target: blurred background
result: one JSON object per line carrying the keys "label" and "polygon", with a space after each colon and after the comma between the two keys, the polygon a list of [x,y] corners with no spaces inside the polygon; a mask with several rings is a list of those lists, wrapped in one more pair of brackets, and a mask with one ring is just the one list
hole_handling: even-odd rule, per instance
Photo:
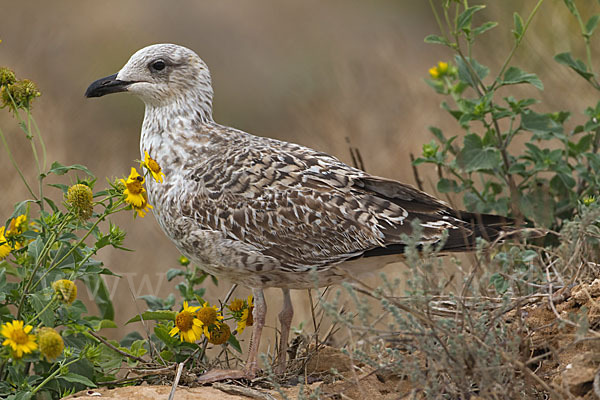
{"label": "blurred background", "polygon": [[[422,145],[433,138],[426,127],[439,126],[450,136],[461,132],[452,118],[438,106],[443,99],[424,82],[430,68],[441,60],[450,61],[453,55],[442,46],[423,43],[425,35],[440,33],[427,0],[317,0],[189,1],[166,2],[157,0],[84,2],[61,1],[35,2],[1,0],[2,20],[0,27],[0,65],[12,68],[19,78],[28,78],[37,83],[43,95],[34,104],[33,113],[47,143],[49,160],[66,164],[84,163],[98,178],[97,190],[105,187],[105,177],[125,177],[139,155],[139,133],[143,116],[143,104],[127,94],[86,100],[82,94],[93,80],[117,72],[135,51],[152,43],[171,42],[193,48],[208,64],[213,76],[215,121],[259,135],[296,142],[331,154],[350,164],[349,144],[360,149],[367,172],[415,184],[409,154],[420,155]],[[536,97],[542,100],[537,111],[577,110],[570,123],[581,121],[584,105],[595,104],[597,95],[580,77],[552,60],[556,53],[572,50],[577,57],[585,57],[577,23],[560,0],[547,0],[542,6],[512,64],[539,75],[545,86],[543,93],[531,88],[511,88],[511,95]],[[134,220],[129,212],[115,219],[129,233],[124,245],[135,250],[132,254],[107,249],[98,256],[107,267],[124,278],[108,280],[120,325],[147,306],[136,297],[147,293],[163,297],[175,291],[175,282],[166,282],[165,271],[177,266],[178,252],[160,230],[152,215]],[[473,19],[476,26],[487,20],[499,21],[500,26],[482,36],[474,48],[474,57],[496,74],[513,45],[512,27],[514,10],[526,18],[536,2],[515,0],[485,1],[487,8]],[[0,221],[11,215],[14,204],[28,195],[2,150],[0,158]],[[0,112],[0,125],[28,178],[36,179],[30,148],[11,114]],[[293,293],[296,308],[294,326],[309,319],[306,291]],[[267,325],[274,326],[281,294],[279,290],[268,290],[267,301],[270,305]],[[218,287],[207,281],[207,299],[214,302],[228,290],[231,283],[221,280]],[[598,9],[597,1],[576,1],[585,20]],[[428,192],[435,194],[435,171],[419,170]],[[131,326],[104,333],[116,339],[135,327]],[[387,272],[402,276],[403,266],[388,266]],[[265,342],[273,342],[272,331],[265,333]],[[236,296],[248,295],[247,289],[238,289]],[[90,295],[80,286],[83,299]]]}

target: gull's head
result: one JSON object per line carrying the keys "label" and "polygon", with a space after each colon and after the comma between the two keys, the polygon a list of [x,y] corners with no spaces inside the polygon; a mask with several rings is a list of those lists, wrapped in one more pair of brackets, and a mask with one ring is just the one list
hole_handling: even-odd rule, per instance
{"label": "gull's head", "polygon": [[172,44],[155,44],[137,51],[121,69],[118,73],[95,81],[88,88],[85,94],[86,97],[99,97],[107,94],[119,92],[130,92],[141,98],[146,104],[155,106],[199,102],[202,107],[211,106],[213,95],[209,70],[206,65],[195,52],[185,47]]}

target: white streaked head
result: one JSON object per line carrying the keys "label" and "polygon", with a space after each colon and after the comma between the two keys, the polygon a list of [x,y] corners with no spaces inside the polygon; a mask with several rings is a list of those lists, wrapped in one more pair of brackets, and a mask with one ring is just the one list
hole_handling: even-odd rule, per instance
{"label": "white streaked head", "polygon": [[211,114],[213,92],[211,84],[210,73],[206,65],[195,52],[185,47],[173,44],[156,44],[141,49],[135,53],[116,75],[100,79],[90,85],[86,93],[86,97],[98,97],[106,94],[125,91],[133,93],[143,100],[147,105],[156,106],[165,106],[181,104],[193,104],[199,102],[198,106],[207,110]]}

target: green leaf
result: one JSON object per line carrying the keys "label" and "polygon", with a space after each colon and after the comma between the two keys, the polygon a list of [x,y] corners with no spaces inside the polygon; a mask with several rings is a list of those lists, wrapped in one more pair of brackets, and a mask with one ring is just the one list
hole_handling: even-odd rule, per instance
{"label": "green leaf", "polygon": [[16,394],[6,397],[7,400],[30,400],[33,396],[33,394],[29,391],[21,391],[21,390],[16,393]]}
{"label": "green leaf", "polygon": [[181,340],[175,337],[174,337],[169,334],[171,327],[161,323],[160,323],[155,326],[154,331],[155,335],[164,343],[169,346],[175,346]]}
{"label": "green leaf", "polygon": [[444,135],[441,129],[438,128],[433,126],[429,126],[428,128],[431,133],[442,143],[445,143],[447,140]]}
{"label": "green leaf", "polygon": [[478,135],[474,134],[465,135],[463,148],[457,157],[457,162],[466,172],[470,172],[482,170],[492,170],[498,167],[501,161],[499,151],[493,147],[484,147],[482,140]]}
{"label": "green leaf", "polygon": [[[40,292],[30,294],[29,300],[36,313],[40,312],[47,306],[50,299],[49,297],[44,295]],[[53,309],[47,308],[39,317],[43,324],[50,327],[54,326],[55,318]]]}
{"label": "green leaf", "polygon": [[580,141],[576,144],[572,142],[569,142],[569,146],[574,152],[573,156],[577,156],[589,150],[592,144],[594,139],[594,135],[592,134],[587,134],[589,135],[585,135],[579,140]]}
{"label": "green leaf", "polygon": [[447,39],[441,36],[435,35],[428,35],[424,40],[425,43],[434,44],[439,44],[449,46],[450,44]]}
{"label": "green leaf", "polygon": [[536,74],[526,72],[517,67],[511,67],[505,72],[503,80],[499,83],[502,85],[510,85],[524,83],[528,83],[540,90],[544,88],[542,83]]}
{"label": "green leaf", "polygon": [[38,236],[34,241],[29,244],[27,249],[28,253],[35,261],[37,263],[45,244],[43,241],[41,236]]}
{"label": "green leaf", "polygon": [[128,353],[138,357],[141,357],[147,353],[147,351],[144,347],[147,342],[145,339],[141,339],[133,342],[129,349]]}
{"label": "green leaf", "polygon": [[571,190],[575,187],[576,183],[575,179],[569,174],[560,172],[555,175],[551,180],[551,187],[558,189],[562,186],[567,190]]}
{"label": "green leaf", "polygon": [[490,284],[492,284],[498,293],[503,294],[510,286],[508,280],[504,278],[501,274],[498,273],[494,273],[490,278]]}
{"label": "green leaf", "polygon": [[94,330],[97,331],[107,328],[118,328],[117,324],[113,321],[112,320],[102,319],[103,320],[98,320],[94,325]]}
{"label": "green leaf", "polygon": [[49,199],[48,197],[44,197],[44,199],[48,204],[51,208],[54,213],[57,213],[59,210],[57,206],[56,205],[53,200]]}
{"label": "green leaf", "polygon": [[55,187],[59,189],[64,193],[66,194],[68,192],[69,186],[64,184],[48,184],[48,186],[53,187]]}
{"label": "green leaf", "polygon": [[515,30],[514,28],[513,34],[517,40],[521,38],[523,36],[524,32],[524,26],[522,17],[516,12],[513,15]]}
{"label": "green leaf", "polygon": [[69,372],[69,373],[62,375],[59,376],[59,378],[63,379],[71,383],[78,383],[83,385],[87,387],[96,387],[96,385],[90,380],[86,377],[73,373]]}
{"label": "green leaf", "polygon": [[527,110],[521,114],[521,128],[531,132],[534,134],[534,139],[541,139],[546,140],[554,138],[562,139],[564,137],[563,132],[563,127],[551,118],[550,114],[539,114],[531,110]]}
{"label": "green leaf", "polygon": [[578,59],[576,61],[569,52],[562,53],[558,54],[553,58],[559,63],[568,66],[585,79],[587,80],[591,79],[594,75],[592,73],[588,72],[587,67],[584,62]]}
{"label": "green leaf", "polygon": [[599,14],[595,14],[588,20],[585,26],[585,35],[589,37],[590,36],[591,36],[597,27],[599,22],[600,22],[600,16]]}
{"label": "green leaf", "polygon": [[471,23],[474,12],[475,13],[486,7],[483,5],[477,5],[468,8],[459,15],[457,21],[457,25],[456,30],[459,31],[463,30],[469,27]]}
{"label": "green leaf", "polygon": [[564,2],[567,7],[572,15],[577,16],[575,17],[579,16],[579,13],[573,1],[574,0],[564,0]]}
{"label": "green leaf", "polygon": [[54,162],[51,166],[50,171],[49,169],[48,173],[53,173],[57,175],[63,175],[68,172],[72,170],[79,170],[85,172],[88,176],[93,176],[93,174],[89,171],[87,167],[84,166],[79,164],[75,164],[70,166],[65,166],[61,164],[58,162]]}
{"label": "green leaf", "polygon": [[240,353],[242,353],[242,350],[239,342],[235,336],[234,335],[230,335],[228,342],[234,349]]}
{"label": "green leaf", "polygon": [[493,21],[489,21],[485,23],[478,27],[473,30],[473,35],[476,36],[480,35],[493,28],[497,26],[498,24],[497,22]]}
{"label": "green leaf", "polygon": [[166,349],[160,352],[160,357],[167,362],[171,362],[174,358],[175,354],[171,351]]}
{"label": "green leaf", "polygon": [[454,180],[449,179],[445,178],[442,178],[438,181],[437,186],[437,190],[441,193],[447,193],[452,192],[456,193],[460,192],[460,188],[457,182]]}
{"label": "green leaf", "polygon": [[[455,59],[455,63],[457,64],[459,79],[472,87],[476,87],[479,81],[472,75],[471,71],[463,58],[456,54]],[[474,59],[470,58],[466,58],[466,60],[471,66],[480,81],[489,74],[489,68],[486,67],[480,64]]]}
{"label": "green leaf", "polygon": [[141,295],[143,296],[139,296],[139,298],[145,301],[149,309],[154,311],[155,310],[159,310],[164,309],[169,307],[165,307],[164,301],[160,298],[156,296],[152,295]]}
{"label": "green leaf", "polygon": [[122,339],[121,338],[120,345],[122,347],[130,347],[135,341],[144,339],[140,333],[136,331],[133,331],[129,333]]}
{"label": "green leaf", "polygon": [[114,320],[114,308],[110,297],[110,293],[102,276],[98,274],[92,274],[84,276],[81,280],[84,281],[90,292],[94,296],[94,300],[98,308],[102,319]]}
{"label": "green leaf", "polygon": [[166,276],[167,276],[167,280],[170,281],[176,277],[179,276],[185,275],[186,271],[181,269],[176,268],[172,268],[168,270]]}
{"label": "green leaf", "polygon": [[447,90],[444,81],[439,80],[425,79],[426,84],[427,84],[431,87],[439,94],[447,94]]}
{"label": "green leaf", "polygon": [[141,321],[142,317],[145,320],[167,320],[174,321],[177,314],[176,312],[168,310],[161,310],[157,311],[147,311],[137,315],[126,322],[126,324],[137,322]]}

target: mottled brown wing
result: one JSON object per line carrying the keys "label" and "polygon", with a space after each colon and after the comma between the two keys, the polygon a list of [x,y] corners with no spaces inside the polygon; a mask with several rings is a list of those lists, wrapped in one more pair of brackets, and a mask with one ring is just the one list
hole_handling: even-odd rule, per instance
{"label": "mottled brown wing", "polygon": [[[367,250],[382,246],[386,240],[379,223],[372,210],[377,205],[362,203],[359,208],[355,199],[348,201],[345,194],[340,192],[326,193],[309,188],[289,189],[265,190],[261,196],[251,199],[229,193],[213,198],[201,195],[196,196],[193,206],[194,212],[193,218],[203,227],[220,231],[229,237],[252,245],[264,254],[278,259],[283,267],[296,270],[329,265],[350,258],[358,256]],[[404,213],[398,207],[398,213]]]}
{"label": "mottled brown wing", "polygon": [[[191,204],[186,207],[200,226],[223,232],[226,236],[252,245],[264,254],[278,259],[283,267],[295,270],[326,266],[359,256],[367,251],[388,245],[402,243],[401,234],[410,234],[411,228],[409,221],[414,218],[404,207],[370,189],[371,180],[356,180],[357,173],[365,174],[340,163],[326,155],[322,155],[320,165],[329,168],[317,171],[314,167],[317,157],[306,163],[295,155],[292,159],[280,154],[273,157],[258,153],[252,156],[246,153],[240,160],[254,160],[230,173],[221,168],[219,175],[204,170],[200,171],[204,187],[190,199]],[[428,240],[439,240],[444,227],[425,228]],[[419,191],[404,196],[407,204],[413,202],[412,208],[418,209]],[[213,159],[210,165],[220,168]],[[427,198],[430,203],[434,205],[434,198]],[[259,152],[255,149],[246,152]]]}

